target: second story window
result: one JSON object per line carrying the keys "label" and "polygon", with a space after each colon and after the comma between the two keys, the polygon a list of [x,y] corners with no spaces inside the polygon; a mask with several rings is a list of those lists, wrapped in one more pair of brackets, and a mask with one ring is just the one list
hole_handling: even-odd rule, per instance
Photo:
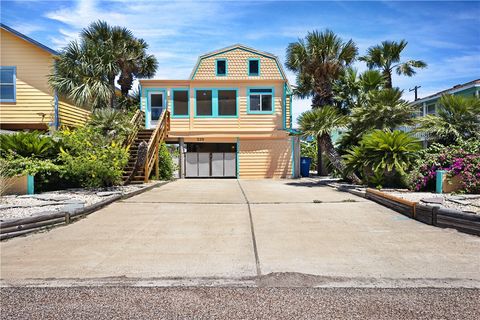
{"label": "second story window", "polygon": [[197,90],[196,93],[196,115],[201,116],[212,116],[213,114],[212,101],[212,90]]}
{"label": "second story window", "polygon": [[259,76],[260,74],[260,60],[258,59],[250,59],[248,62],[248,72],[249,76]]}
{"label": "second story window", "polygon": [[273,113],[274,109],[273,88],[249,88],[248,91],[248,113]]}
{"label": "second story window", "polygon": [[5,67],[1,66],[0,69],[1,76],[0,79],[0,102],[16,102],[16,67]]}
{"label": "second story window", "polygon": [[227,74],[227,60],[225,59],[217,59],[216,62],[216,75],[219,76],[226,76]]}

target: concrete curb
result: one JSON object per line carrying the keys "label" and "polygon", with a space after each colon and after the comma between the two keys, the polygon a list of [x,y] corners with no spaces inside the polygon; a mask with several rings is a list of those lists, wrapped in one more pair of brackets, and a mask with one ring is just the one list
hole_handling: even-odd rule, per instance
{"label": "concrete curb", "polygon": [[0,224],[0,240],[4,240],[40,231],[55,226],[70,224],[74,221],[84,217],[118,200],[124,200],[158,187],[163,186],[171,181],[160,181],[152,184],[146,187],[123,194],[113,196],[109,198],[71,212],[56,211],[44,216],[40,216],[28,218],[24,218],[11,221],[6,221]]}

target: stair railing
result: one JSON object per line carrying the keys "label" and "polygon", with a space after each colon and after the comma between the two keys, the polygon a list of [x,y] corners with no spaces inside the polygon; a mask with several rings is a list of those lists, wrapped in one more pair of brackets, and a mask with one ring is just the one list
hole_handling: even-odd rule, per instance
{"label": "stair railing", "polygon": [[150,175],[154,167],[156,168],[156,174],[158,178],[159,147],[160,143],[164,141],[166,138],[170,129],[170,113],[168,110],[164,110],[161,115],[158,121],[158,124],[151,136],[148,145],[148,149],[144,167],[144,182],[147,183]]}
{"label": "stair railing", "polygon": [[134,141],[136,137],[138,132],[142,126],[143,124],[143,111],[139,110],[138,109],[130,121],[130,124],[132,128],[132,132],[129,134],[125,140],[124,145],[126,146],[130,146]]}

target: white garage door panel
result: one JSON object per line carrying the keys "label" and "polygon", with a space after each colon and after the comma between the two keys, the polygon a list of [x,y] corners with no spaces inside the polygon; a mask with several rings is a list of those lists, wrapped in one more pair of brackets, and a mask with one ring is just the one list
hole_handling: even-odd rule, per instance
{"label": "white garage door panel", "polygon": [[220,177],[224,176],[224,164],[223,153],[212,153],[212,160],[211,164],[212,170],[212,177]]}
{"label": "white garage door panel", "polygon": [[197,153],[186,153],[186,177],[198,177],[198,157]]}
{"label": "white garage door panel", "polygon": [[200,152],[202,153],[198,153],[198,176],[201,177],[209,177],[210,175],[210,153],[206,153]]}
{"label": "white garage door panel", "polygon": [[236,175],[236,153],[225,153],[224,156],[224,176],[229,177],[235,177]]}

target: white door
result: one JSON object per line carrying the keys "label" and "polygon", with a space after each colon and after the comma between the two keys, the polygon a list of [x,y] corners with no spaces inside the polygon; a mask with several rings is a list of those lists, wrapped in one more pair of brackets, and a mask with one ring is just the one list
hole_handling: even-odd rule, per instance
{"label": "white door", "polygon": [[165,99],[164,92],[150,92],[149,95],[149,107],[150,111],[149,114],[150,126],[151,128],[155,127],[158,123],[158,119],[159,119],[165,107]]}

